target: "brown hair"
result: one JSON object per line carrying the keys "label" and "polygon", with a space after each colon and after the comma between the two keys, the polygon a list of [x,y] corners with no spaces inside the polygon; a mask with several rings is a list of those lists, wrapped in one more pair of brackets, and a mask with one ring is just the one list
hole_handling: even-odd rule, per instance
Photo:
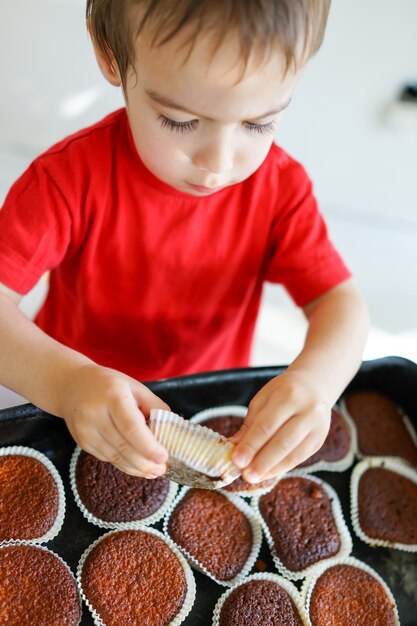
{"label": "brown hair", "polygon": [[151,29],[153,45],[162,45],[172,39],[185,27],[191,26],[190,35],[186,42],[192,48],[199,33],[208,30],[215,32],[215,43],[217,48],[228,31],[234,31],[238,34],[242,61],[245,67],[254,48],[264,56],[272,49],[273,45],[278,45],[285,57],[285,72],[292,66],[297,67],[316,53],[322,42],[331,0],[87,0],[86,14],[92,36],[98,46],[112,64],[116,63],[125,89],[127,71],[134,63],[134,43],[147,24]]}

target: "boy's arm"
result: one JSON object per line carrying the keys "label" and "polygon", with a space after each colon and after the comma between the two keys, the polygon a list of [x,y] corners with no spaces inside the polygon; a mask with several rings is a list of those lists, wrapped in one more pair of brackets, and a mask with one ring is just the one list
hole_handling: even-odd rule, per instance
{"label": "boy's arm", "polygon": [[148,389],[137,381],[112,369],[99,366],[86,357],[49,337],[23,314],[17,307],[22,296],[0,283],[0,383],[20,394],[42,409],[57,416],[64,418],[73,437],[81,447],[102,460],[109,461],[126,473],[152,477],[163,474],[167,454],[163,447],[159,445],[146,425],[144,416],[149,413],[150,408],[169,408]]}
{"label": "boy's arm", "polygon": [[296,466],[320,448],[326,437],[330,424],[331,409],[360,366],[363,350],[367,335],[369,322],[366,307],[353,283],[350,279],[307,305],[304,310],[310,324],[303,349],[299,355],[283,374],[269,381],[254,397],[250,404],[244,427],[231,439],[238,443],[233,460],[241,468],[245,468],[244,475],[247,480],[254,482],[283,474]]}

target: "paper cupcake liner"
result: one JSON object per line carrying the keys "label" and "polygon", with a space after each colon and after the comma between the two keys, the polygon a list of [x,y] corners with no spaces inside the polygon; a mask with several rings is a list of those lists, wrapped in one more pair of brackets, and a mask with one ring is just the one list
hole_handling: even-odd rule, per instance
{"label": "paper cupcake liner", "polygon": [[[221,580],[215,577],[204,565],[184,548],[178,544],[176,544],[179,549],[193,568],[209,577],[217,583],[223,586],[232,586],[241,581],[248,575],[254,565],[259,554],[262,543],[262,529],[258,519],[249,505],[242,499],[238,496],[226,492],[222,494],[240,510],[247,518],[250,523],[252,532],[252,548],[248,558],[242,569],[233,579],[227,580]],[[167,513],[163,525],[163,531],[169,538],[170,535],[168,527],[170,518],[176,507],[190,489],[190,487],[183,487]]]}
{"label": "paper cupcake liner", "polygon": [[43,550],[52,554],[58,559],[59,559],[69,572],[74,583],[76,589],[79,602],[80,614],[80,618],[76,626],[80,626],[82,622],[82,603],[81,596],[77,582],[75,577],[71,569],[64,559],[58,554],[45,546],[37,544],[32,541],[22,540],[14,540],[12,541],[8,541],[0,542],[0,550],[5,547],[14,546],[25,545],[34,547],[38,549]]}
{"label": "paper cupcake liner", "polygon": [[66,505],[65,495],[63,483],[60,475],[58,471],[51,461],[43,454],[37,450],[29,447],[21,446],[11,446],[9,447],[0,448],[0,456],[12,456],[17,455],[30,457],[35,459],[42,463],[47,469],[51,475],[56,485],[58,493],[58,508],[56,517],[54,523],[44,535],[30,539],[25,538],[12,540],[9,541],[25,541],[36,544],[42,543],[46,543],[53,539],[60,531],[64,521]]}
{"label": "paper cupcake liner", "polygon": [[220,597],[216,604],[213,615],[212,626],[219,626],[221,611],[226,600],[233,591],[239,587],[253,580],[264,580],[274,582],[284,590],[291,598],[298,612],[303,625],[304,626],[311,626],[305,610],[301,596],[295,585],[283,577],[270,573],[259,573],[249,576],[244,580],[230,588]]}
{"label": "paper cupcake liner", "polygon": [[167,463],[167,477],[180,484],[204,488],[219,488],[228,484],[240,476],[240,472],[231,460],[232,453],[235,446],[224,437],[205,427],[198,424],[193,424],[177,415],[168,411],[152,409],[150,415],[149,426],[155,437],[167,450],[170,456]]}
{"label": "paper cupcake liner", "polygon": [[[374,455],[362,453],[359,448],[358,434],[356,425],[353,418],[350,414],[346,404],[345,398],[341,398],[339,404],[340,412],[348,419],[350,419],[353,427],[354,443],[354,453],[357,458],[361,460],[367,458],[380,457],[380,455],[374,454]],[[414,444],[417,449],[417,433],[410,419],[400,406],[397,403],[398,410],[404,424]],[[401,457],[402,461],[412,467],[412,464],[406,459]],[[394,455],[389,455],[393,458],[399,458]]]}
{"label": "paper cupcake liner", "polygon": [[314,570],[318,563],[326,563],[330,564],[334,562],[339,558],[347,557],[351,553],[352,547],[352,540],[346,523],[343,514],[339,498],[336,492],[329,484],[315,476],[303,471],[293,471],[284,475],[282,479],[294,477],[301,477],[306,478],[316,483],[325,489],[331,501],[332,511],[340,539],[340,548],[337,554],[321,560],[299,571],[295,571],[288,569],[277,555],[275,550],[274,541],[268,526],[261,513],[259,506],[259,497],[253,498],[251,504],[259,517],[271,554],[274,564],[280,574],[291,580],[298,580],[306,577]]}
{"label": "paper cupcake liner", "polygon": [[[197,413],[190,418],[190,423],[203,424],[210,419],[220,418],[226,415],[238,416],[243,418],[246,416],[248,409],[246,406],[238,405],[225,405],[206,409]],[[244,497],[251,497],[268,493],[275,486],[278,481],[278,477],[270,485],[263,487],[256,488],[254,484],[252,489],[233,490],[221,489],[219,490],[223,493],[230,493]]]}
{"label": "paper cupcake liner", "polygon": [[328,569],[337,565],[351,565],[366,572],[372,576],[382,585],[393,605],[394,609],[395,626],[400,626],[400,623],[397,606],[395,599],[390,589],[386,583],[375,570],[363,562],[353,557],[344,557],[346,558],[341,558],[332,563],[324,563],[317,565],[315,570],[304,582],[300,592],[302,597],[308,618],[310,619],[310,605],[312,593],[316,583],[322,574]]}
{"label": "paper cupcake liner", "polygon": [[[196,586],[194,576],[191,569],[176,545],[171,539],[155,529],[145,526],[136,530],[157,536],[168,546],[178,559],[183,569],[186,578],[187,590],[186,596],[183,604],[179,612],[167,626],[178,626],[186,619],[192,608],[195,600],[196,592]],[[81,596],[85,602],[92,615],[95,626],[106,626],[105,622],[101,619],[98,613],[91,604],[84,592],[82,585],[82,572],[85,561],[90,552],[106,537],[124,531],[114,530],[103,535],[95,541],[85,550],[80,559],[77,569],[77,574],[76,579]]]}
{"label": "paper cupcake liner", "polygon": [[405,544],[371,537],[366,534],[360,525],[358,496],[359,482],[362,475],[370,468],[382,468],[390,470],[405,477],[417,485],[417,473],[405,460],[395,457],[369,457],[358,463],[352,471],[350,489],[352,526],[357,536],[363,541],[372,547],[377,546],[392,548],[408,552],[417,552],[417,544]]}
{"label": "paper cupcake liner", "polygon": [[355,425],[350,415],[340,409],[337,404],[334,409],[339,412],[348,425],[350,436],[350,445],[348,451],[344,457],[336,461],[330,461],[322,460],[307,466],[299,467],[300,470],[307,473],[313,473],[319,471],[342,472],[347,470],[353,463],[357,448],[357,435]]}
{"label": "paper cupcake liner", "polygon": [[161,519],[165,515],[178,491],[178,485],[170,481],[168,493],[165,500],[159,508],[152,514],[139,520],[126,521],[126,522],[102,520],[91,513],[82,501],[78,492],[75,473],[78,459],[82,449],[78,445],[72,454],[70,465],[70,482],[75,501],[85,518],[91,523],[105,529],[121,530],[126,529],[141,529],[143,525],[147,526],[155,523]]}

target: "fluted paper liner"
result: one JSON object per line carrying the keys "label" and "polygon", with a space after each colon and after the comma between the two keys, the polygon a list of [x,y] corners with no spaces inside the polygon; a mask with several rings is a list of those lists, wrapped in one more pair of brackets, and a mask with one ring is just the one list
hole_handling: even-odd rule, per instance
{"label": "fluted paper liner", "polygon": [[46,546],[40,545],[32,541],[22,540],[14,540],[12,541],[8,541],[0,542],[0,549],[11,546],[15,546],[24,545],[29,546],[48,552],[52,554],[65,566],[69,573],[74,583],[75,589],[76,589],[79,602],[80,614],[80,618],[76,626],[80,626],[82,622],[82,604],[81,597],[77,583],[76,579],[71,569],[64,559],[59,555]]}
{"label": "fluted paper liner", "polygon": [[165,501],[161,505],[155,512],[148,516],[138,520],[124,521],[126,522],[102,520],[91,513],[83,502],[79,494],[76,482],[76,468],[78,459],[82,449],[78,445],[75,449],[70,462],[70,482],[75,501],[85,518],[91,523],[106,529],[140,529],[144,525],[150,525],[155,523],[160,520],[164,516],[171,504],[178,490],[178,485],[170,481],[169,488]]}
{"label": "fluted paper liner", "polygon": [[[153,528],[144,526],[134,530],[154,535],[165,541],[165,543],[178,559],[183,569],[186,578],[187,590],[184,602],[179,612],[167,626],[178,626],[186,619],[192,608],[195,600],[196,592],[196,586],[194,576],[190,567],[176,545],[170,538],[165,536],[160,532]],[[82,585],[82,572],[85,561],[90,552],[107,536],[124,532],[123,530],[113,530],[103,535],[95,541],[85,550],[80,559],[77,569],[77,581],[80,593],[92,615],[95,626],[106,626],[105,622],[101,619],[98,613],[91,604],[84,592]]]}
{"label": "fluted paper liner", "polygon": [[[358,434],[356,425],[347,407],[345,397],[342,397],[339,403],[339,407],[342,414],[351,421],[353,427],[354,447],[354,453],[358,459],[362,460],[362,459],[378,457],[381,455],[375,455],[365,454],[359,450]],[[400,416],[414,444],[417,449],[417,434],[410,419],[400,406],[396,404]],[[413,466],[407,459],[401,457],[402,461],[410,466]],[[392,458],[397,458],[394,454]]]}
{"label": "fluted paper liner", "polygon": [[321,575],[327,570],[338,565],[349,565],[365,571],[372,576],[381,584],[392,603],[395,622],[395,626],[400,626],[400,623],[397,606],[395,599],[390,589],[387,584],[375,570],[363,562],[353,557],[346,557],[344,558],[340,558],[332,563],[322,563],[316,566],[316,568],[306,580],[305,580],[301,589],[301,594],[305,607],[308,618],[310,619],[310,607],[311,599],[314,587]]}
{"label": "fluted paper liner", "polygon": [[303,471],[292,471],[282,476],[282,479],[297,477],[302,477],[316,483],[324,488],[331,501],[332,512],[340,539],[340,548],[337,554],[323,559],[301,570],[297,571],[289,570],[280,559],[276,553],[274,541],[268,526],[261,513],[259,507],[259,497],[253,497],[251,504],[259,518],[270,550],[273,561],[279,573],[291,580],[297,580],[307,577],[317,567],[317,563],[327,563],[331,564],[339,558],[347,557],[351,553],[352,547],[352,540],[344,518],[339,498],[336,492],[329,484],[315,476]]}
{"label": "fluted paper liner", "polygon": [[303,603],[301,596],[295,585],[286,579],[276,574],[268,573],[257,573],[246,578],[229,589],[219,598],[216,604],[213,615],[212,626],[219,626],[221,613],[224,604],[226,600],[234,590],[253,580],[264,580],[276,583],[280,587],[286,592],[293,602],[303,624],[303,626],[310,626],[310,624]]}
{"label": "fluted paper liner", "polygon": [[359,511],[358,494],[360,478],[369,468],[381,468],[390,470],[408,479],[417,485],[417,473],[408,462],[397,457],[389,457],[368,457],[357,464],[352,472],[350,489],[352,526],[357,536],[363,541],[372,547],[377,546],[392,548],[408,552],[417,552],[417,544],[405,544],[398,542],[393,542],[368,536],[360,526]]}
{"label": "fluted paper liner", "polygon": [[[223,586],[231,586],[242,581],[248,575],[255,563],[261,547],[262,541],[262,529],[259,520],[251,508],[243,499],[228,492],[221,494],[226,497],[231,502],[245,515],[251,525],[252,535],[252,548],[248,558],[242,569],[234,578],[227,580],[221,580],[217,578],[191,554],[184,548],[178,544],[176,544],[179,549],[193,568],[209,577],[217,583]],[[177,506],[191,487],[183,487],[167,513],[163,525],[163,532],[170,538],[169,527],[169,521]]]}
{"label": "fluted paper liner", "polygon": [[309,473],[313,473],[319,471],[342,472],[350,468],[353,463],[357,448],[357,435],[355,425],[352,418],[346,411],[342,411],[338,405],[335,405],[334,409],[338,411],[348,426],[350,437],[350,443],[349,448],[345,456],[338,460],[332,461],[321,460],[309,465],[303,466],[299,468],[302,471]]}
{"label": "fluted paper liner", "polygon": [[43,454],[37,450],[29,447],[21,446],[12,446],[0,448],[0,456],[25,456],[33,458],[42,463],[47,469],[51,475],[56,485],[58,493],[58,508],[56,517],[54,523],[46,533],[39,537],[35,537],[31,539],[23,538],[10,539],[10,541],[26,541],[33,544],[46,543],[53,539],[59,532],[64,521],[66,504],[65,495],[62,479],[58,471],[52,462]]}
{"label": "fluted paper liner", "polygon": [[209,489],[217,489],[230,483],[240,475],[238,468],[232,463],[231,458],[235,446],[224,437],[205,427],[198,424],[194,424],[171,412],[158,409],[152,409],[150,415],[149,426],[155,437],[167,450],[169,454],[166,476],[177,484]]}
{"label": "fluted paper liner", "polygon": [[[204,425],[205,422],[210,419],[214,419],[223,417],[227,415],[236,416],[244,418],[246,416],[248,409],[246,406],[238,405],[224,405],[205,409],[195,414],[188,420],[192,423],[200,424]],[[219,489],[224,493],[232,493],[240,496],[241,497],[251,497],[268,493],[275,486],[278,481],[278,476],[269,486],[257,487],[254,483],[251,488],[236,490],[229,490]]]}

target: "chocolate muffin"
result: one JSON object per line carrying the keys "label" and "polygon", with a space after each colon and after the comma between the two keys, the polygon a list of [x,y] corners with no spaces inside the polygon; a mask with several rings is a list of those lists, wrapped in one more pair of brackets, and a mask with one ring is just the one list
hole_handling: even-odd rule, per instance
{"label": "chocolate muffin", "polygon": [[395,456],[403,458],[415,466],[417,465],[417,448],[403,420],[403,413],[400,407],[387,396],[375,391],[358,391],[347,393],[344,399],[346,407],[356,425],[358,441],[358,450],[362,455],[377,456]]}
{"label": "chocolate muffin", "polygon": [[57,556],[45,549],[32,545],[8,545],[0,548],[0,579],[1,583],[0,604],[0,623],[9,626],[76,626],[79,622],[81,616],[80,601],[75,580],[67,567]]}
{"label": "chocolate muffin", "polygon": [[160,508],[167,498],[170,484],[168,478],[162,477],[151,480],[126,474],[115,467],[110,463],[104,462],[85,452],[81,451],[77,461],[75,477],[78,494],[86,509],[98,519],[108,522],[128,522],[141,520],[153,514]]}
{"label": "chocolate muffin", "polygon": [[262,496],[259,500],[259,510],[268,527],[272,537],[276,555],[288,570],[298,572],[324,559],[335,555],[340,551],[341,541],[333,513],[331,499],[323,487],[316,482],[305,477],[291,476],[280,480],[278,484],[267,494]]}
{"label": "chocolate muffin", "polygon": [[359,523],[362,530],[368,537],[382,540],[410,545],[417,545],[417,483],[394,471],[380,467],[368,469],[360,476],[358,490],[358,503]]}
{"label": "chocolate muffin", "polygon": [[309,611],[312,626],[396,626],[396,622],[394,606],[384,587],[374,576],[363,570],[347,564],[339,564],[328,569],[319,577],[312,592]]}
{"label": "chocolate muffin", "polygon": [[31,540],[40,538],[50,530],[57,518],[59,506],[59,494],[57,485],[48,468],[40,461],[35,458],[21,454],[11,454],[0,457],[0,542],[14,539]]}
{"label": "chocolate muffin", "polygon": [[171,515],[168,524],[168,532],[177,545],[198,561],[216,580],[227,581],[232,579],[241,572],[251,553],[253,540],[251,524],[247,518],[225,495],[212,490],[190,489],[178,503]]}
{"label": "chocolate muffin", "polygon": [[92,548],[83,565],[81,575],[82,588],[87,600],[105,624],[120,624],[124,626],[167,626],[181,610],[187,595],[187,582],[184,570],[178,558],[161,538],[151,533],[140,530],[124,530],[110,533]]}
{"label": "chocolate muffin", "polygon": [[219,626],[264,626],[268,624],[275,626],[304,626],[299,613],[288,593],[275,582],[266,580],[251,580],[237,587],[226,599],[222,607],[219,618]]}
{"label": "chocolate muffin", "polygon": [[307,467],[322,461],[330,462],[336,462],[344,458],[349,452],[351,444],[351,435],[350,430],[345,418],[336,410],[332,408],[331,417],[331,422],[329,432],[321,448],[297,467]]}
{"label": "chocolate muffin", "polygon": [[[205,426],[222,435],[228,438],[234,435],[240,428],[243,422],[243,417],[231,415],[226,415],[213,418],[210,418],[201,423]],[[262,481],[255,484],[249,483],[241,476],[222,489],[232,492],[249,491],[253,491],[269,487],[276,482],[275,478]]]}

